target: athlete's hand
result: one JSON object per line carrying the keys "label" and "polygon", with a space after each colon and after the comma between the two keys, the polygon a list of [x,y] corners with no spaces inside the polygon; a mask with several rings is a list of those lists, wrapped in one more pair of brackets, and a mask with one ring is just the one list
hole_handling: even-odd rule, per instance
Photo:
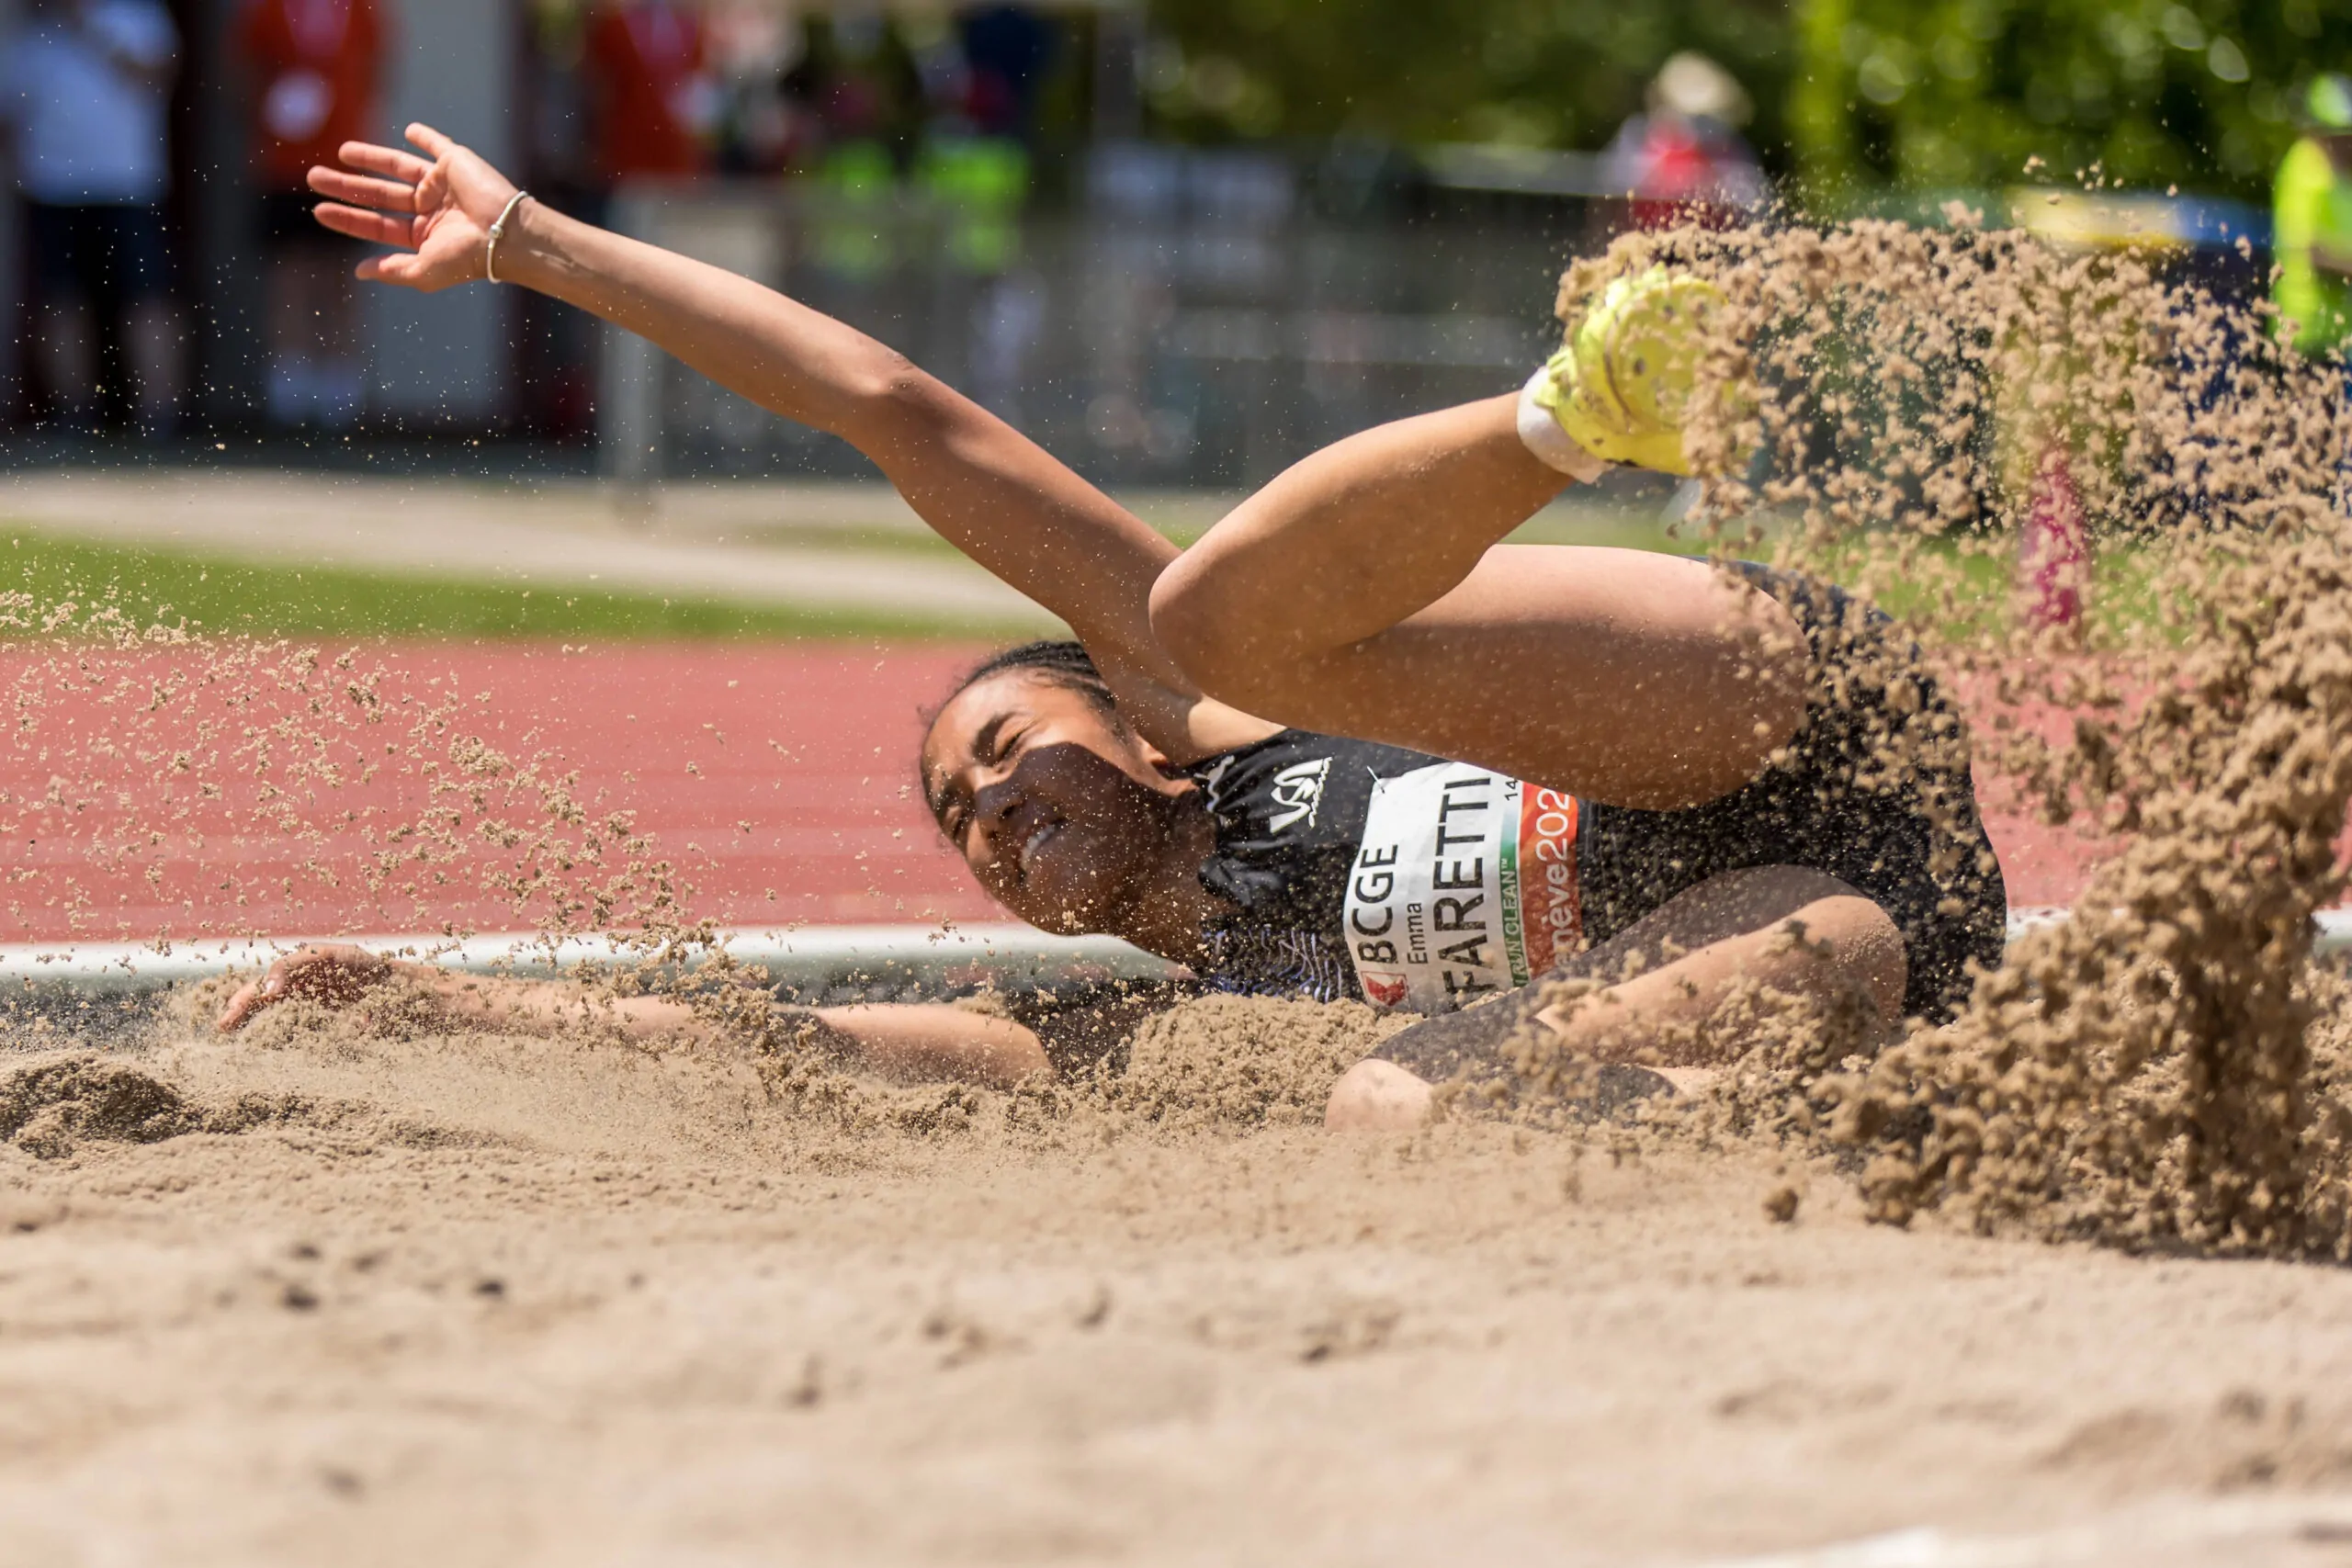
{"label": "athlete's hand", "polygon": [[315,1000],[332,1007],[348,1007],[393,976],[392,963],[353,945],[302,947],[275,963],[262,978],[241,988],[230,999],[218,1019],[217,1028],[223,1032],[237,1031],[259,1012],[280,1002],[299,998]]}
{"label": "athlete's hand", "polygon": [[357,267],[356,276],[433,292],[485,277],[488,231],[516,193],[516,187],[481,156],[430,127],[412,123],[405,136],[432,161],[401,150],[364,142],[344,142],[338,152],[345,168],[311,167],[307,177],[311,189],[332,199],[313,209],[318,221],[330,230],[373,243],[396,247],[395,254],[369,257]]}

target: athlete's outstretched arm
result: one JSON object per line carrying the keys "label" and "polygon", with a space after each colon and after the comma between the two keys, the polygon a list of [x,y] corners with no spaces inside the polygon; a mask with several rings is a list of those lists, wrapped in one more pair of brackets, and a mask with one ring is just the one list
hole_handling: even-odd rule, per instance
{"label": "athlete's outstretched arm", "polygon": [[[432,964],[387,959],[355,946],[334,944],[302,948],[277,961],[264,976],[238,989],[224,1006],[216,1026],[224,1033],[242,1029],[262,1011],[298,998],[338,1009],[352,1007],[387,986],[402,986],[455,1026],[523,1034],[551,1034],[569,1028],[612,1029],[640,1042],[718,1038],[721,1029],[684,1000],[663,996],[611,997],[577,983],[471,976]],[[814,1044],[855,1066],[900,1081],[957,1080],[1007,1089],[1050,1066],[1037,1034],[1013,1021],[944,1004],[859,1005],[806,1010]]]}
{"label": "athlete's outstretched arm", "polygon": [[[1233,743],[1234,716],[1199,701],[1198,692],[1152,637],[1148,612],[1151,585],[1178,551],[1170,542],[997,417],[864,333],[741,276],[569,219],[526,198],[514,209],[496,254],[497,278],[542,291],[647,338],[712,379],[786,418],[842,436],[875,462],[931,526],[989,570],[1070,624],[1103,669],[1131,721],[1179,762]],[[515,196],[515,187],[484,160],[426,126],[410,126],[408,137],[430,157],[371,144],[345,143],[342,169],[313,168],[311,187],[333,200],[316,212],[334,231],[398,249],[362,264],[361,277],[432,291],[484,278],[487,231]]]}

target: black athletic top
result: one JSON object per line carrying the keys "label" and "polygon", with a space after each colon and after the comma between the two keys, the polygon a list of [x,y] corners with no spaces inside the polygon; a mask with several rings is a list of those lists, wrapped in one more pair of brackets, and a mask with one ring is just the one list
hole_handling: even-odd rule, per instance
{"label": "black athletic top", "polygon": [[1966,961],[1999,962],[2007,906],[1997,863],[1977,817],[1963,729],[1910,647],[1885,635],[1891,623],[1826,584],[1740,563],[1736,569],[1790,609],[1812,645],[1815,688],[1800,729],[1766,771],[1736,792],[1695,808],[1657,812],[1604,806],[1399,748],[1291,729],[1191,767],[1216,822],[1216,850],[1199,873],[1204,885],[1235,908],[1204,931],[1203,982],[1223,991],[1361,999],[1421,1012],[1441,1012],[1539,976],[1585,945],[1605,941],[1684,890],[1724,872],[1776,864],[1807,865],[1840,878],[1882,904],[1904,933],[1910,962],[1905,1011],[1941,1021],[1967,993]]}

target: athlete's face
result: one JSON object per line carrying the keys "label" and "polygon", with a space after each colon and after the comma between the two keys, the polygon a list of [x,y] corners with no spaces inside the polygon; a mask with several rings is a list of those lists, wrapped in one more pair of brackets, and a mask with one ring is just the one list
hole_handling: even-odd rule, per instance
{"label": "athlete's face", "polygon": [[1033,672],[1009,670],[960,692],[939,714],[923,746],[922,776],[927,800],[944,832],[989,894],[1021,918],[1045,930],[1066,932],[1110,930],[1167,875],[1175,821],[1195,791],[1190,781],[1168,776],[1165,758],[1080,691]]}

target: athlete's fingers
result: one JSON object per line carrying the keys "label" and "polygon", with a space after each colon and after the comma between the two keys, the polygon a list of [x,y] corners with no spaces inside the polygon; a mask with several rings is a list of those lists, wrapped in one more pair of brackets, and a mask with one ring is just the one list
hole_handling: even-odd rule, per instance
{"label": "athlete's fingers", "polygon": [[264,1005],[264,984],[258,981],[246,984],[232,996],[217,1020],[216,1030],[221,1032],[231,1032],[242,1028],[251,1016]]}
{"label": "athlete's fingers", "polygon": [[217,1026],[221,1032],[230,1032],[241,1027],[255,1013],[283,999],[294,990],[296,976],[305,964],[305,949],[273,963],[260,977],[240,988],[224,1007]]}
{"label": "athlete's fingers", "polygon": [[413,122],[405,128],[405,135],[412,143],[422,149],[436,162],[458,145],[452,139],[434,129],[420,122]]}
{"label": "athlete's fingers", "polygon": [[403,150],[356,141],[341,143],[337,157],[347,167],[367,173],[382,175],[412,186],[417,183],[431,167],[431,163]]}
{"label": "athlete's fingers", "polygon": [[312,191],[342,202],[388,212],[405,214],[413,211],[416,204],[416,187],[393,181],[359,175],[322,166],[314,166],[308,173],[308,184]]}
{"label": "athlete's fingers", "polygon": [[312,209],[315,220],[327,229],[368,243],[406,247],[413,246],[415,219],[406,214],[390,214],[328,201]]}

